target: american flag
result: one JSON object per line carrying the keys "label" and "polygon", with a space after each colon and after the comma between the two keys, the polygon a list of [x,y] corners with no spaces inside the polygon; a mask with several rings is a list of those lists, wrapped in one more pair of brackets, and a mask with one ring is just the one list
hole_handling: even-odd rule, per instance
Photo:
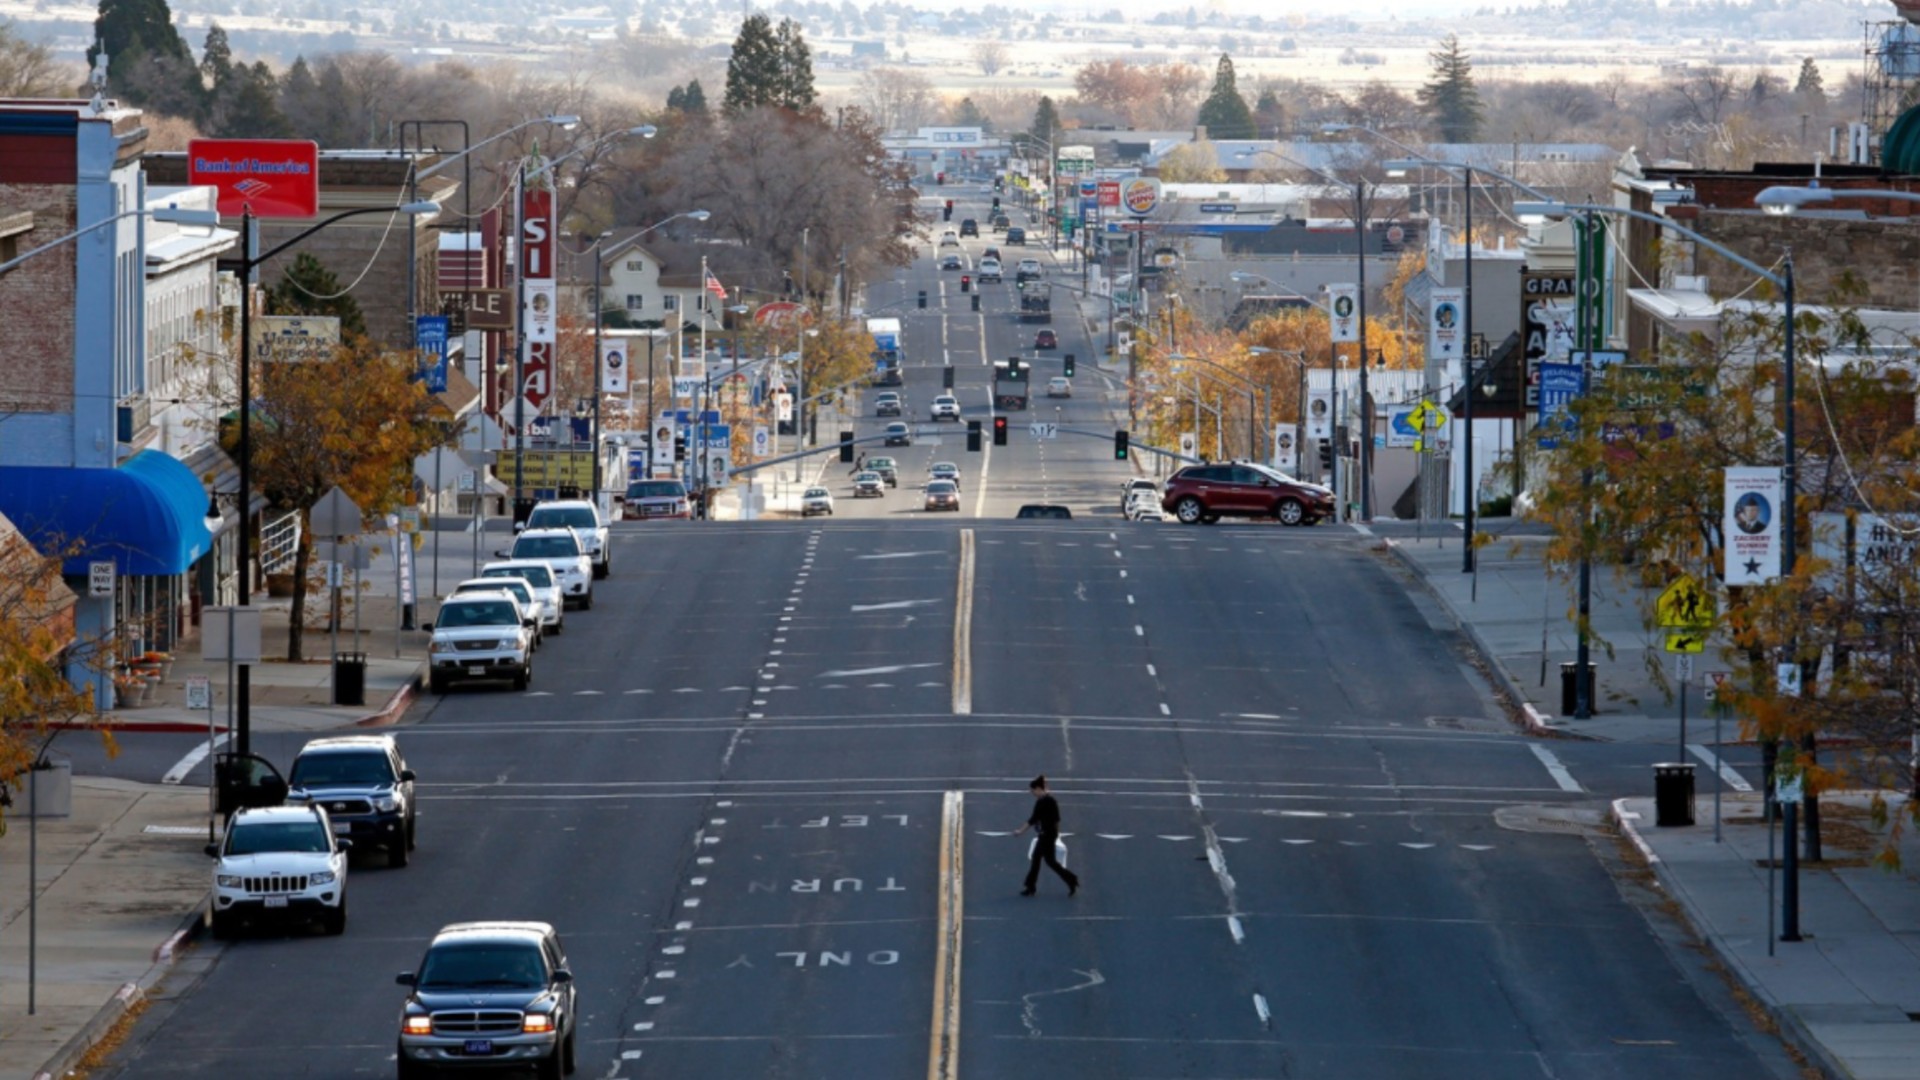
{"label": "american flag", "polygon": [[727,291],[715,275],[708,273],[705,278],[704,286],[706,290],[722,300],[728,299]]}

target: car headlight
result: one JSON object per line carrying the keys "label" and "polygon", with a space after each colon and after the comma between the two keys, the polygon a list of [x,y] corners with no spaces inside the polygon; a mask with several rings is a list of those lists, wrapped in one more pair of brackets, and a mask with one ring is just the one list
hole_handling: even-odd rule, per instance
{"label": "car headlight", "polygon": [[530,1013],[523,1015],[523,1033],[530,1033],[539,1034],[550,1033],[554,1031],[554,1024],[553,1017],[546,1013]]}
{"label": "car headlight", "polygon": [[309,882],[313,885],[322,885],[335,883],[336,875],[332,870],[317,871],[309,875]]}
{"label": "car headlight", "polygon": [[373,800],[377,810],[384,812],[391,812],[399,809],[399,800],[390,794]]}
{"label": "car headlight", "polygon": [[403,1027],[403,1033],[411,1035],[432,1035],[432,1020],[430,1015],[410,1015],[404,1018]]}
{"label": "car headlight", "polygon": [[242,884],[242,878],[238,875],[233,875],[221,874],[216,876],[216,883],[218,887],[225,888],[240,888]]}

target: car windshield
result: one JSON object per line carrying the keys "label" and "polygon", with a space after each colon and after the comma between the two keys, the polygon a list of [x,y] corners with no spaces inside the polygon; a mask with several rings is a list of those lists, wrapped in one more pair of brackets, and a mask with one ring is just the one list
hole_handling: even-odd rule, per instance
{"label": "car windshield", "polygon": [[514,545],[512,553],[515,558],[552,558],[577,557],[580,553],[578,545],[571,536],[541,536],[539,537],[522,537]]}
{"label": "car windshield", "polygon": [[323,752],[303,754],[295,760],[289,780],[290,787],[308,787],[331,785],[390,785],[394,778],[389,760],[385,753],[377,751],[353,752]]}
{"label": "car windshield", "polygon": [[537,587],[542,589],[551,588],[553,584],[550,570],[542,565],[530,565],[522,567],[485,569],[481,575],[485,577],[523,577]]}
{"label": "car windshield", "polygon": [[585,507],[573,508],[535,508],[529,516],[527,524],[529,528],[546,528],[569,527],[590,530],[596,528],[598,524],[594,511]]}
{"label": "car windshield", "polygon": [[809,488],[805,493],[805,498],[814,498],[829,497],[830,493],[825,488]]}
{"label": "car windshield", "polygon": [[683,498],[686,494],[684,486],[680,481],[641,481],[629,485],[626,496],[629,500],[653,498]]}
{"label": "car windshield", "polygon": [[458,945],[439,945],[429,949],[419,973],[418,986],[423,989],[476,988],[518,988],[537,989],[545,986],[547,979],[546,967],[540,949],[533,945],[490,942]]}
{"label": "car windshield", "polygon": [[895,460],[889,457],[878,457],[869,459],[868,463],[868,467],[873,470],[880,471],[895,469]]}
{"label": "car windshield", "polygon": [[888,433],[904,432],[907,430],[906,425],[901,423],[894,423],[887,426]]}
{"label": "car windshield", "polygon": [[871,472],[862,472],[855,477],[855,483],[874,483],[879,481],[880,477],[877,473]]}
{"label": "car windshield", "polygon": [[956,487],[952,481],[946,480],[936,480],[929,482],[926,489],[929,494],[951,494],[956,491]]}
{"label": "car windshield", "polygon": [[225,853],[230,856],[285,852],[316,853],[330,851],[329,833],[318,821],[307,821],[263,823],[240,823],[230,828]]}
{"label": "car windshield", "polygon": [[519,619],[511,604],[503,601],[451,603],[443,605],[438,615],[435,625],[440,628],[450,628],[492,626],[517,626]]}
{"label": "car windshield", "polygon": [[524,586],[516,582],[503,580],[495,582],[478,582],[461,584],[455,588],[456,594],[480,591],[506,591],[524,603],[532,603],[532,598]]}
{"label": "car windshield", "polygon": [[1016,516],[1020,519],[1071,519],[1071,512],[1065,507],[1051,505],[1029,505],[1020,507]]}

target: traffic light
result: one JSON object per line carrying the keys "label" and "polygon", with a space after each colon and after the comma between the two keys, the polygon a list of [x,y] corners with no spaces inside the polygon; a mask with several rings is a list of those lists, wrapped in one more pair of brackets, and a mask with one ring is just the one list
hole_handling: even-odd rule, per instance
{"label": "traffic light", "polygon": [[840,433],[839,460],[843,463],[852,463],[855,459],[854,432],[843,429]]}
{"label": "traffic light", "polygon": [[687,458],[687,439],[684,431],[676,431],[674,442],[674,461],[683,463]]}
{"label": "traffic light", "polygon": [[951,390],[955,384],[955,368],[950,364],[943,367],[943,372],[942,376],[944,389]]}
{"label": "traffic light", "polygon": [[1321,440],[1319,447],[1319,456],[1321,468],[1323,475],[1331,473],[1334,467],[1334,448],[1331,440]]}
{"label": "traffic light", "polygon": [[1063,358],[1063,376],[1070,378],[1075,376],[1075,358],[1074,354],[1065,354]]}
{"label": "traffic light", "polygon": [[977,312],[981,310],[981,298],[979,294],[975,293],[970,297],[971,301],[971,310]]}
{"label": "traffic light", "polygon": [[1001,205],[1001,198],[997,195],[992,198],[992,208],[998,210]]}
{"label": "traffic light", "polygon": [[960,284],[961,292],[966,293],[971,292],[971,276],[963,274],[960,280]]}
{"label": "traffic light", "polygon": [[948,204],[943,210],[943,221],[951,221],[953,212],[951,201]]}
{"label": "traffic light", "polygon": [[927,292],[921,289],[918,293],[918,298],[917,302],[920,309],[924,309],[928,307]]}
{"label": "traffic light", "polygon": [[993,420],[993,439],[994,445],[1001,446],[1007,445],[1008,437],[1008,418],[1004,416],[995,416]]}
{"label": "traffic light", "polygon": [[979,420],[969,420],[967,434],[967,451],[972,452],[979,452],[982,447],[982,426]]}
{"label": "traffic light", "polygon": [[1116,461],[1124,461],[1129,459],[1129,442],[1130,436],[1128,430],[1116,430],[1114,437],[1114,457]]}

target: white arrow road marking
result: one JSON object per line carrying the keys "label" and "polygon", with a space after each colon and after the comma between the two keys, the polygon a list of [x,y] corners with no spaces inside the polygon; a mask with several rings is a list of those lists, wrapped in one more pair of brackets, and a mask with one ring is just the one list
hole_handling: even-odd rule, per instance
{"label": "white arrow road marking", "polygon": [[919,606],[940,603],[938,599],[917,599],[870,604],[855,604],[850,606],[850,612],[862,612],[888,610],[897,610]]}
{"label": "white arrow road marking", "polygon": [[858,669],[833,670],[820,673],[817,677],[829,678],[860,677],[864,676],[894,674],[913,669],[938,667],[943,666],[941,662],[916,663],[882,666]]}

